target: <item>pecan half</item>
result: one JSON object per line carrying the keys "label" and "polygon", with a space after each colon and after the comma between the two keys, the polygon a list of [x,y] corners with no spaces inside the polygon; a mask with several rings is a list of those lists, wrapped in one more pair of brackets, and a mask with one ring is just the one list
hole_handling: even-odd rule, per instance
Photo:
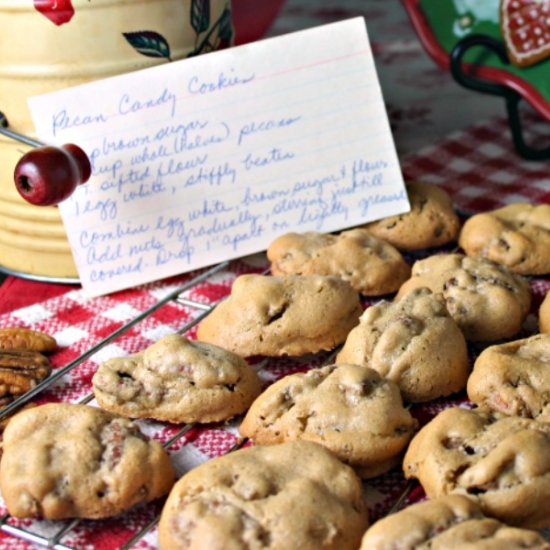
{"label": "pecan half", "polygon": [[6,328],[0,328],[0,350],[26,349],[45,353],[52,352],[57,348],[57,343],[54,338],[42,332],[30,329],[15,327],[10,327]]}
{"label": "pecan half", "polygon": [[25,393],[50,374],[51,370],[51,366],[48,358],[39,352],[20,349],[13,350],[0,350],[0,396],[5,396],[9,394],[14,395]]}

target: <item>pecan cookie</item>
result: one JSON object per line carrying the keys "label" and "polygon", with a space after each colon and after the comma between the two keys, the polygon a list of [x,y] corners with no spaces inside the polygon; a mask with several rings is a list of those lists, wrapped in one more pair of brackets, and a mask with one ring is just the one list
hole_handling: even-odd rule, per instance
{"label": "pecan cookie", "polygon": [[275,275],[334,275],[349,282],[354,289],[366,296],[377,296],[395,292],[410,275],[410,267],[396,248],[363,229],[354,229],[335,235],[315,232],[289,233],[281,236],[271,243],[267,250],[267,256],[271,263],[271,272]]}
{"label": "pecan cookie", "polygon": [[512,271],[525,275],[541,275],[550,273],[550,204],[533,205],[524,203],[515,203],[492,211],[478,214],[473,216],[466,221],[460,233],[459,244],[469,256],[481,256],[506,266]]}
{"label": "pecan cookie", "polygon": [[434,294],[427,288],[416,288],[398,302],[381,301],[365,310],[358,325],[352,329],[336,359],[337,364],[350,363],[372,368],[385,378],[394,382],[398,385],[405,400],[411,402],[429,401],[464,389],[470,370],[466,342],[463,334],[448,312],[442,294]]}
{"label": "pecan cookie", "polygon": [[240,434],[251,439],[258,444],[273,444],[291,440],[302,439],[316,442],[329,448],[339,459],[355,468],[360,476],[366,478],[382,474],[400,461],[400,455],[417,428],[417,423],[403,405],[398,387],[392,382],[381,378],[374,370],[356,365],[332,365],[284,377],[267,388],[251,406],[240,426]]}
{"label": "pecan cookie", "polygon": [[531,290],[527,280],[503,266],[481,257],[470,257],[459,254],[441,254],[419,260],[413,265],[411,278],[402,285],[396,297],[398,301],[414,288],[427,287],[435,293],[442,293],[445,299],[447,309],[464,334],[468,341],[487,341],[510,338],[517,334],[529,312],[531,301]]}
{"label": "pecan cookie", "polygon": [[470,498],[460,495],[447,496],[414,504],[398,512],[385,517],[368,529],[363,538],[360,550],[438,550],[495,549],[518,550],[523,549],[550,550],[550,544],[536,531],[508,526],[493,518],[486,517],[482,512],[477,502]]}
{"label": "pecan cookie", "polygon": [[441,246],[455,240],[460,228],[460,220],[454,211],[451,198],[445,190],[435,185],[418,182],[407,182],[406,187],[411,208],[409,212],[385,218],[362,226],[374,235],[390,243],[398,249],[404,251],[410,251]]}
{"label": "pecan cookie", "polygon": [[361,482],[351,468],[343,464],[322,446],[312,442],[296,441],[272,446],[251,446],[203,463],[183,476],[173,488],[162,511],[159,527],[159,544],[161,549],[184,548],[278,548],[308,550],[356,550],[368,523],[368,513],[363,499]]}
{"label": "pecan cookie", "polygon": [[550,526],[550,429],[550,424],[525,418],[504,416],[487,409],[468,410],[457,407],[442,411],[416,434],[408,447],[403,464],[406,478],[417,478],[430,498],[434,498],[453,493],[469,495],[478,500],[484,513],[511,525],[530,528],[542,528]]}
{"label": "pecan cookie", "polygon": [[9,514],[20,518],[39,517],[49,519],[82,518],[94,519],[112,517],[139,503],[149,502],[166,494],[174,484],[174,472],[169,458],[159,442],[147,440],[134,423],[91,406],[55,403],[51,403],[22,411],[12,418],[4,432],[3,455],[0,464],[0,486]]}
{"label": "pecan cookie", "polygon": [[245,411],[261,391],[261,382],[255,370],[240,356],[213,345],[189,340],[177,333],[165,337],[141,352],[124,358],[113,358],[100,365],[92,380],[94,393],[100,406],[109,411],[131,418],[149,418],[176,423],[213,422],[227,420]]}
{"label": "pecan cookie", "polygon": [[268,276],[248,274],[239,276],[235,281],[229,297],[218,305],[198,326],[197,339],[214,344],[246,357],[255,355],[276,356],[298,356],[332,349],[343,342],[351,329],[356,324],[363,309],[357,292],[346,282],[336,277],[315,275],[305,276]]}
{"label": "pecan cookie", "polygon": [[469,399],[479,405],[484,405],[503,414],[536,419],[545,422],[550,422],[550,334],[538,334],[531,337],[486,348],[476,359],[472,373],[468,381],[467,390]]}

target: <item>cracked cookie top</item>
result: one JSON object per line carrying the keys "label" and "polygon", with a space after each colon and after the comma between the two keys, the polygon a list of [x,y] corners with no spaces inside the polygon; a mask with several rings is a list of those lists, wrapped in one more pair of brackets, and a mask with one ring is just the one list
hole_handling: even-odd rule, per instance
{"label": "cracked cookie top", "polygon": [[406,188],[411,208],[409,212],[388,217],[362,226],[374,235],[390,243],[401,251],[412,251],[441,246],[456,240],[460,227],[460,220],[454,211],[451,197],[444,189],[436,185],[419,182],[406,182]]}
{"label": "cracked cookie top", "polygon": [[261,382],[255,370],[241,357],[236,354],[210,344],[190,340],[178,334],[166,336],[143,351],[123,358],[113,358],[100,365],[92,380],[94,393],[100,406],[109,411],[131,418],[149,418],[176,423],[213,422],[227,420],[245,411],[261,390]]}
{"label": "cracked cookie top", "polygon": [[382,376],[394,382],[398,385],[405,400],[411,402],[427,401],[451,394],[464,388],[470,371],[466,341],[460,329],[447,310],[443,296],[439,294],[434,294],[427,288],[416,288],[398,302],[382,301],[366,309],[360,319],[360,323],[352,329],[336,359],[336,363],[350,363],[372,368]]}
{"label": "cracked cookie top", "polygon": [[503,414],[536,419],[545,422],[550,422],[550,334],[538,334],[527,338],[492,346],[482,351],[475,361],[472,373],[468,380],[467,390],[469,399],[476,404],[485,406]]}
{"label": "cracked cookie top", "polygon": [[137,504],[151,501],[164,495],[171,489],[175,477],[170,459],[160,443],[147,439],[133,422],[91,406],[61,403],[51,403],[24,410],[12,418],[4,433],[3,454],[0,466],[0,485],[9,513],[18,518],[37,517],[49,519],[81,518],[96,519],[115,516]]}
{"label": "cracked cookie top", "polygon": [[343,464],[330,452],[318,444],[304,441],[296,441],[277,445],[248,447],[211,460],[191,470],[178,481],[171,492],[162,511],[159,527],[159,543],[161,549],[184,548],[299,548],[303,550],[356,550],[368,523],[368,516],[359,479],[350,467]]}
{"label": "cracked cookie top", "polygon": [[363,310],[357,293],[350,284],[336,277],[316,275],[304,276],[293,275],[271,276],[249,274],[238,276],[232,287],[230,296],[222,302],[198,325],[197,340],[214,344],[234,352],[244,357],[257,355],[272,356],[297,356],[333,349],[344,341],[351,328],[356,325]]}
{"label": "cracked cookie top", "polygon": [[493,261],[506,266],[512,271],[525,275],[541,275],[550,273],[550,204],[533,205],[526,203],[515,203],[492,211],[474,215],[466,221],[460,233],[459,244],[468,255],[485,257]]}
{"label": "cracked cookie top", "polygon": [[366,296],[377,296],[395,292],[410,275],[410,267],[395,247],[363,229],[354,229],[335,235],[315,232],[295,233],[287,233],[274,240],[267,249],[267,256],[271,263],[271,270],[274,275],[334,275],[350,283],[354,289]]}
{"label": "cracked cookie top", "polygon": [[518,550],[522,549],[549,550],[550,545],[538,532],[526,529],[510,527],[493,518],[486,517],[475,500],[461,495],[451,495],[414,504],[400,511],[381,519],[368,529],[363,538],[360,550],[383,550],[391,548],[398,548],[402,550],[436,550],[497,549]]}
{"label": "cracked cookie top", "polygon": [[270,444],[299,439],[313,441],[325,446],[344,462],[354,467],[361,477],[372,477],[388,470],[400,460],[400,454],[409,441],[417,427],[416,421],[404,407],[397,385],[380,377],[374,370],[356,365],[331,365],[287,376],[269,386],[253,403],[240,426],[240,434],[251,439],[258,444]]}
{"label": "cracked cookie top", "polygon": [[394,299],[399,300],[413,289],[420,287],[428,287],[435,293],[441,293],[444,297],[447,309],[464,334],[467,340],[476,341],[489,341],[510,338],[518,333],[529,312],[531,301],[531,291],[528,281],[522,276],[512,272],[506,267],[481,257],[471,257],[456,253],[434,255],[418,261],[413,264],[411,278],[402,285]]}
{"label": "cracked cookie top", "polygon": [[469,409],[454,407],[443,410],[414,436],[407,450],[403,463],[405,477],[418,479],[429,497],[434,498],[453,493],[468,495],[478,500],[484,513],[510,525],[532,528],[550,527],[548,504],[550,500],[550,424],[519,417],[504,416],[487,409]]}

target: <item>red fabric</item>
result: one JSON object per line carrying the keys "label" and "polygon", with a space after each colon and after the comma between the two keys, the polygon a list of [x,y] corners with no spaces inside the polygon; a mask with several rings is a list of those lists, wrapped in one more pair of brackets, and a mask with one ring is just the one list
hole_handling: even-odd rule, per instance
{"label": "red fabric", "polygon": [[77,287],[73,286],[43,282],[38,282],[27,280],[12,276],[8,276],[0,287],[0,313],[5,313],[63,294],[68,291]]}

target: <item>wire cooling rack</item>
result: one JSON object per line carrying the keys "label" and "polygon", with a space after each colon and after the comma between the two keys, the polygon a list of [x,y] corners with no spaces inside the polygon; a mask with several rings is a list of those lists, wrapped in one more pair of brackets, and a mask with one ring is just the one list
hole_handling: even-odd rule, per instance
{"label": "wire cooling rack", "polygon": [[[94,548],[154,548],[156,544],[156,528],[163,502],[159,501],[151,504],[141,506],[111,520],[99,520],[95,521],[78,519],[64,521],[22,520],[14,518],[7,513],[0,517],[0,530],[14,537],[14,543],[25,541],[31,545],[60,549],[80,549],[81,531],[94,531],[98,540],[92,544]],[[55,369],[49,377],[13,402],[0,412],[0,421],[15,412],[27,402],[42,397],[46,391],[65,377],[80,365],[110,344],[125,336],[131,329],[165,307],[175,304],[188,312],[190,318],[176,331],[182,334],[189,335],[200,321],[211,311],[220,300],[204,303],[185,296],[200,284],[206,283],[228,268],[231,262],[223,262],[196,275],[118,328],[64,366]],[[161,440],[164,447],[170,455],[206,433],[214,431],[232,435],[226,439],[223,435],[221,444],[216,454],[220,456],[241,447],[247,442],[238,436],[239,417],[229,422],[213,425],[183,425],[166,427],[154,422],[139,420],[140,427],[146,435]],[[394,472],[365,484],[366,495],[374,499],[369,507],[371,517],[384,515],[403,506],[415,485],[405,481],[399,472]],[[337,351],[321,353],[301,358],[260,358],[252,363],[266,384],[288,374],[331,363]],[[76,402],[83,404],[95,404],[92,390]],[[185,473],[175,465],[178,475]]]}
{"label": "wire cooling rack", "polygon": [[[42,402],[69,395],[59,389],[73,373],[94,356],[99,355],[111,344],[115,345],[134,336],[140,326],[153,317],[163,317],[163,310],[177,308],[181,324],[173,329],[193,339],[196,325],[229,293],[232,280],[243,272],[269,273],[267,261],[263,255],[258,261],[243,265],[239,260],[221,263],[211,268],[185,276],[184,282],[167,291],[164,296],[92,345],[65,365],[55,368],[50,376],[0,412],[0,421],[31,400]],[[61,549],[93,548],[97,550],[128,549],[132,548],[153,549],[157,546],[157,524],[163,504],[162,500],[140,506],[109,520],[86,520],[78,519],[65,521],[21,520],[12,517],[7,513],[0,517],[0,530],[12,536],[0,542],[0,548],[5,549],[40,546]],[[247,442],[239,437],[238,429],[240,417],[226,423],[203,425],[168,425],[154,421],[142,420],[137,421],[144,434],[160,441],[171,457],[178,477],[202,461],[231,452]],[[418,483],[406,481],[400,469],[396,468],[386,474],[364,482],[364,492],[371,523],[404,506],[422,499],[425,495]],[[322,353],[296,358],[248,358],[266,385],[288,374],[332,363],[336,354],[337,350],[330,353]],[[464,393],[449,398],[411,407],[411,411],[422,425],[445,407],[468,404]],[[96,405],[89,382],[80,397],[70,402]],[[218,289],[209,296],[215,298],[203,301],[204,295],[196,289],[210,286]],[[547,288],[541,281],[533,281],[532,288],[541,297]],[[471,348],[470,354],[472,362],[481,349]],[[364,299],[364,307],[374,303],[379,299]],[[182,463],[181,454],[186,452],[186,458]],[[195,449],[207,449],[202,454]]]}

